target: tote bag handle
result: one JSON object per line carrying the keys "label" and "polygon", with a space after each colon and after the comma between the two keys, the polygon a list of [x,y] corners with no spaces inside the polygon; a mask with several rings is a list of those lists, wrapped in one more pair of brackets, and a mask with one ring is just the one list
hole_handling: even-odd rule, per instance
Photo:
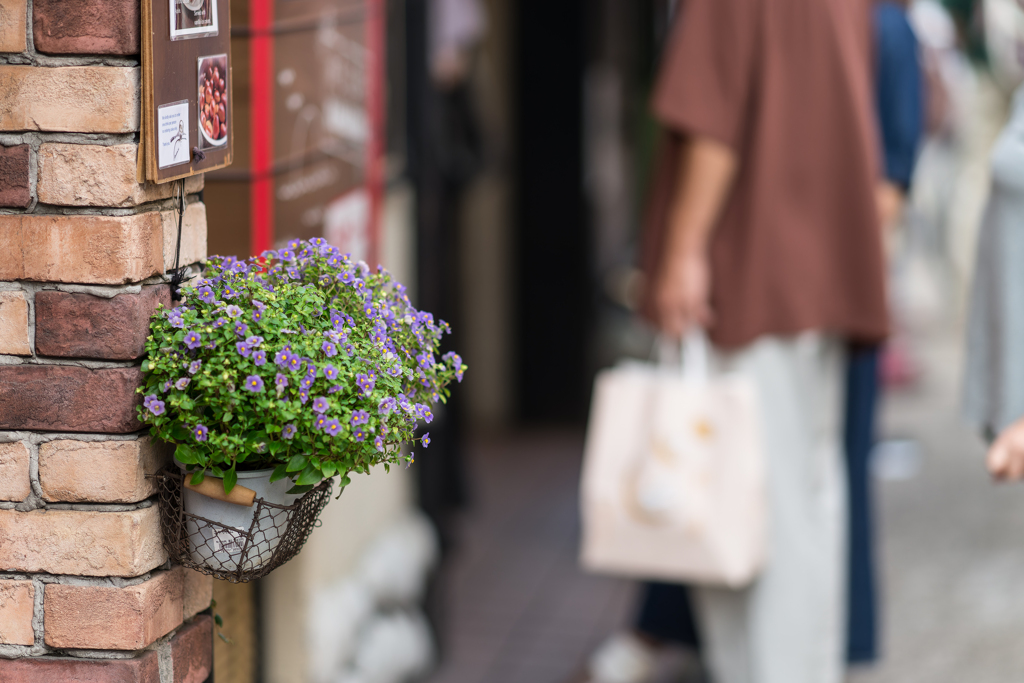
{"label": "tote bag handle", "polygon": [[708,381],[710,374],[710,345],[704,330],[697,328],[692,330],[677,342],[664,335],[658,335],[656,342],[659,364],[663,367],[674,365],[678,362],[683,380],[689,385],[700,386]]}

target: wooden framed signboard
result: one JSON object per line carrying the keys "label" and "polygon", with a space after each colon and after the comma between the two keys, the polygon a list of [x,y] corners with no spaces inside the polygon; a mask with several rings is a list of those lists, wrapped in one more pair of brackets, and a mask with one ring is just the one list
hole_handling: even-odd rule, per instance
{"label": "wooden framed signboard", "polygon": [[139,158],[139,179],[162,183],[225,167],[231,163],[233,154],[233,85],[230,40],[230,15],[229,0],[142,0],[142,42],[143,98],[140,139],[142,148]]}

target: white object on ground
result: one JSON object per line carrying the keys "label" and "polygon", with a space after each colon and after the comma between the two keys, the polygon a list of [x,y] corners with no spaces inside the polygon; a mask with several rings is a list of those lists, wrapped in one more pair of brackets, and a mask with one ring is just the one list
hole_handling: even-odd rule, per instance
{"label": "white object on ground", "polygon": [[423,514],[415,514],[403,519],[379,535],[362,555],[355,576],[369,588],[378,604],[406,606],[420,601],[424,592],[428,573],[438,560],[439,544],[434,527]]}
{"label": "white object on ground", "polygon": [[427,621],[417,609],[375,616],[366,626],[361,634],[353,667],[333,680],[337,683],[402,683],[422,677],[432,668],[435,660],[434,646]]}
{"label": "white object on ground", "polygon": [[589,683],[646,683],[651,680],[654,668],[654,654],[652,649],[631,633],[616,633],[609,637],[591,656],[588,663]]}
{"label": "white object on ground", "polygon": [[359,632],[375,611],[374,597],[370,590],[360,581],[349,579],[335,583],[329,588],[318,591],[310,602],[308,632],[309,676],[314,683],[329,683],[354,655]]}

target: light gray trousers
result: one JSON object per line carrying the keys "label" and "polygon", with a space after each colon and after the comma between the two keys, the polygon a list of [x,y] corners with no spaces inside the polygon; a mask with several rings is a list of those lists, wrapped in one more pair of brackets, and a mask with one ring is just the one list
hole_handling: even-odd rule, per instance
{"label": "light gray trousers", "polygon": [[767,561],[761,576],[749,587],[741,590],[701,587],[693,591],[707,659],[715,683],[841,683],[844,669],[846,562],[846,491],[841,438],[845,349],[837,339],[820,334],[807,333],[794,337],[766,337],[735,353],[715,353],[715,366],[722,371],[739,371],[754,380],[759,390],[767,463],[769,512]]}

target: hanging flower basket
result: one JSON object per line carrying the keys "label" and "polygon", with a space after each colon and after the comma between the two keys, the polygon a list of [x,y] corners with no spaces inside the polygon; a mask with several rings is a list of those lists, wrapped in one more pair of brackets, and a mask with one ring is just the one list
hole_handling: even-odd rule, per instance
{"label": "hanging flower basket", "polygon": [[[232,583],[245,582],[261,578],[297,555],[315,527],[319,526],[318,516],[330,499],[333,481],[325,480],[306,493],[292,496],[291,503],[273,502],[262,497],[253,497],[251,505],[208,498],[204,516],[191,506],[186,507],[185,500],[186,495],[206,497],[201,493],[185,487],[185,477],[179,468],[167,467],[157,475],[161,525],[165,547],[171,560],[175,563]],[[247,525],[238,525],[239,517],[247,520]],[[244,488],[244,478],[236,489]],[[225,507],[228,514],[227,520],[222,512]]]}
{"label": "hanging flower basket", "polygon": [[176,466],[160,473],[160,500],[164,537],[172,557],[177,563],[235,582],[260,577],[295,556],[313,528],[337,475],[343,488],[352,472],[368,474],[373,466],[412,462],[411,443],[427,448],[430,435],[417,430],[434,419],[432,405],[446,400],[450,383],[461,380],[466,367],[454,351],[437,356],[448,325],[413,307],[403,287],[381,266],[374,270],[317,238],[308,242],[293,240],[286,248],[246,260],[211,256],[201,279],[181,288],[181,304],[171,310],[159,307],[150,325],[139,415],[154,437],[175,446]]}

